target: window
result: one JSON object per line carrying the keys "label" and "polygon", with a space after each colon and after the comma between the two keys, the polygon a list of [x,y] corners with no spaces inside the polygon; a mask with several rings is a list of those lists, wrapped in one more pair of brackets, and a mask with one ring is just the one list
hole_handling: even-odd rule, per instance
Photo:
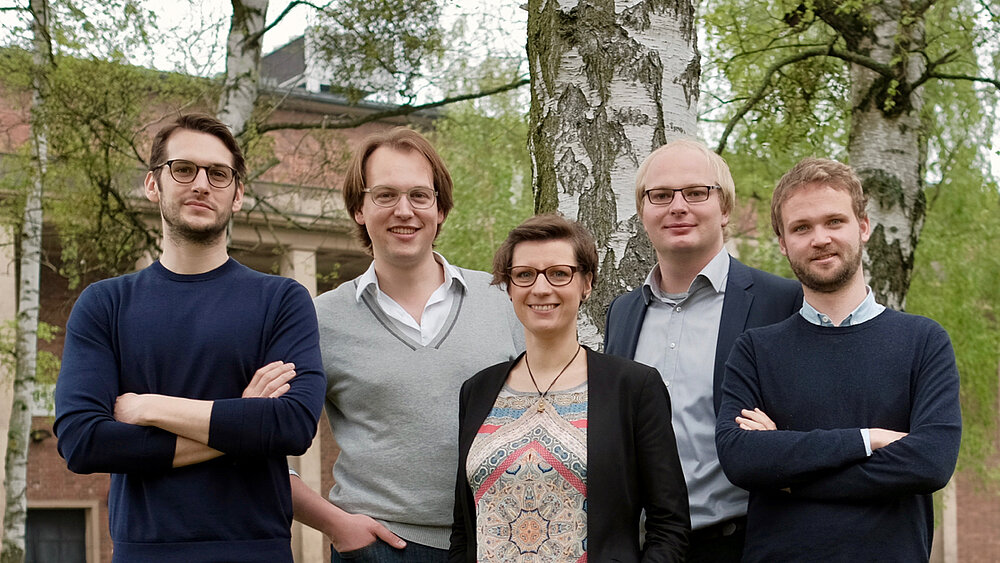
{"label": "window", "polygon": [[26,536],[26,563],[45,563],[49,562],[72,563],[86,563],[86,510],[81,508],[77,509],[49,509],[29,508],[27,515]]}

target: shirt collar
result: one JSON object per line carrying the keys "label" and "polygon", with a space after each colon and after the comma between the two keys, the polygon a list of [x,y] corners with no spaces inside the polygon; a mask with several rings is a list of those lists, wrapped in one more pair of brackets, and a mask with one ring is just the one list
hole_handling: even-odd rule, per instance
{"label": "shirt collar", "polygon": [[[439,253],[433,252],[435,261],[442,266],[444,274],[444,285],[451,286],[457,281],[459,286],[467,290],[468,285],[463,276],[460,269],[452,265]],[[374,286],[373,292],[380,293],[381,291],[375,271],[375,262],[373,261],[368,268],[358,279],[356,291],[356,300],[360,301],[362,295],[369,287]]]}
{"label": "shirt collar", "polygon": [[[692,282],[688,289],[689,293],[700,287],[699,279],[705,279],[716,293],[724,293],[728,277],[730,257],[724,246],[699,273]],[[665,299],[666,295],[661,288],[661,273],[658,263],[652,269],[645,279],[642,288],[642,294],[647,305],[654,296],[659,299]]]}
{"label": "shirt collar", "polygon": [[[843,320],[839,326],[843,327],[857,325],[863,323],[876,317],[885,310],[886,307],[876,302],[874,294],[871,290],[870,286],[866,286],[866,297],[856,309]],[[823,314],[810,305],[807,301],[803,300],[803,304],[800,310],[800,315],[809,322],[815,325],[829,327],[835,326],[827,315]]]}

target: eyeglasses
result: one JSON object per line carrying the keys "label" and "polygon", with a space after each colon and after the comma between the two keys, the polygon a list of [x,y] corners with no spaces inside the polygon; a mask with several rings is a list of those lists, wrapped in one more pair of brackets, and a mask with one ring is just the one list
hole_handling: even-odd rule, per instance
{"label": "eyeglasses", "polygon": [[553,265],[543,270],[539,270],[529,266],[514,266],[509,269],[510,282],[514,285],[520,287],[531,287],[536,281],[539,274],[543,274],[550,285],[556,287],[568,285],[573,280],[574,274],[580,269],[576,266],[566,265]]}
{"label": "eyeglasses", "polygon": [[712,189],[722,189],[720,186],[715,185],[711,186],[694,186],[676,189],[668,188],[657,188],[646,190],[644,194],[652,205],[668,205],[672,203],[676,192],[680,192],[684,200],[688,203],[697,203],[707,201],[710,195]]}
{"label": "eyeglasses", "polygon": [[435,203],[438,192],[430,188],[424,187],[415,187],[405,191],[389,186],[378,186],[370,189],[365,189],[363,193],[369,193],[374,204],[381,207],[390,208],[396,206],[403,194],[405,194],[411,206],[416,209],[426,209],[432,207]]}
{"label": "eyeglasses", "polygon": [[202,166],[190,161],[181,159],[173,159],[152,168],[154,170],[167,166],[171,176],[176,182],[185,184],[193,182],[201,169],[205,169],[208,182],[212,187],[220,189],[228,188],[236,176],[236,171],[229,166],[217,164]]}

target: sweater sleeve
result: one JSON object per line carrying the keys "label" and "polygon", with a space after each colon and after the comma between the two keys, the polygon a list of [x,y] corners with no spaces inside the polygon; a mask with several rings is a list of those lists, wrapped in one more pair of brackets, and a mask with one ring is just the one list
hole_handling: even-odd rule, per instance
{"label": "sweater sleeve", "polygon": [[643,507],[646,515],[645,527],[646,531],[642,562],[662,562],[683,561],[687,552],[690,522],[687,490],[679,458],[671,420],[671,407],[668,392],[656,369],[649,368],[645,373],[636,411],[636,456],[638,477],[642,486]]}
{"label": "sweater sleeve", "polygon": [[316,432],[326,386],[326,380],[319,349],[318,325],[315,309],[307,290],[296,282],[288,279],[267,337],[264,365],[277,360],[295,363],[296,376],[290,381],[290,389],[279,398],[223,399],[214,401],[211,419],[208,446],[228,454],[241,455],[300,455],[307,450]]}
{"label": "sweater sleeve", "polygon": [[954,471],[959,450],[961,431],[961,416],[959,402],[959,379],[953,350],[947,333],[938,326],[922,344],[918,343],[914,348],[922,351],[913,365],[914,380],[908,435],[874,452],[870,458],[791,488],[791,493],[798,497],[826,500],[861,500],[898,497],[915,494],[929,494],[944,487]]}
{"label": "sweater sleeve", "polygon": [[751,333],[745,333],[737,339],[728,361],[723,386],[723,395],[716,428],[716,442],[720,463],[727,477],[736,485],[745,489],[782,489],[810,482],[823,472],[848,466],[866,458],[866,452],[859,428],[800,431],[784,430],[758,431],[742,430],[735,421],[741,410],[759,407],[766,411],[761,393],[754,348]]}
{"label": "sweater sleeve", "polygon": [[114,406],[120,391],[120,373],[112,335],[113,308],[110,297],[98,286],[92,285],[83,292],[75,304],[67,324],[61,368],[55,391],[56,420],[54,425],[60,455],[66,460],[68,468],[75,473],[126,473],[165,470],[171,468],[177,436],[156,428],[138,426],[117,422],[114,418]]}

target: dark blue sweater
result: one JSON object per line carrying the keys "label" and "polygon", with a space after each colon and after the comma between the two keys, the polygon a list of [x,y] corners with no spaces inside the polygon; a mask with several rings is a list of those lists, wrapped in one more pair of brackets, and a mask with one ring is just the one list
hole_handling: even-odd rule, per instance
{"label": "dark blue sweater", "polygon": [[[61,370],[55,393],[57,447],[72,471],[80,473],[112,473],[108,503],[115,561],[252,562],[291,561],[290,530],[292,511],[286,455],[299,455],[307,449],[315,433],[325,390],[315,312],[308,291],[293,280],[256,273],[231,259],[218,269],[199,275],[175,275],[157,262],[140,272],[92,284],[79,296],[68,322]],[[116,422],[112,416],[116,397],[126,392],[153,393],[214,401],[208,445],[227,454],[209,461],[175,469],[171,468],[177,436],[159,429]],[[241,394],[257,369],[274,360],[294,362],[297,374],[288,392],[278,399],[240,399]]]}
{"label": "dark blue sweater", "polygon": [[[834,328],[812,325],[798,315],[770,327],[750,330],[739,338],[728,361],[716,436],[719,458],[731,482],[750,491],[745,561],[927,561],[930,552],[933,524],[931,493],[946,485],[955,468],[961,435],[958,374],[948,334],[935,322],[926,318],[887,310],[875,318],[858,326]],[[860,428],[882,428],[910,433],[867,458]],[[776,423],[777,431],[744,431],[733,421],[742,408],[760,407]]]}

